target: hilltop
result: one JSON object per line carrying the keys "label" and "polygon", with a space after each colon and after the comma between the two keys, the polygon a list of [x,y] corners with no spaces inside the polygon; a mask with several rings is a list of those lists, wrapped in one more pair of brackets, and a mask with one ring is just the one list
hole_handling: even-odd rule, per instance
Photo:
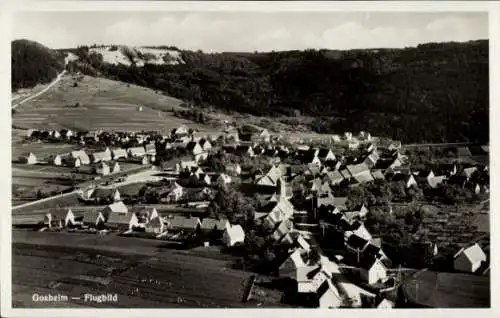
{"label": "hilltop", "polygon": [[21,40],[16,40],[11,43],[12,83],[12,90],[14,91],[20,88],[29,88],[42,83],[47,83],[53,80],[64,68],[64,54],[58,51],[52,50],[36,42],[23,39]]}
{"label": "hilltop", "polygon": [[147,87],[184,101],[187,105],[224,113],[229,116],[240,113],[267,117],[271,121],[280,122],[291,127],[304,128],[321,133],[336,133],[365,131],[399,140],[405,143],[468,141],[486,143],[489,139],[489,87],[488,40],[461,43],[431,43],[403,49],[352,50],[348,51],[316,50],[256,53],[207,53],[183,50],[173,47],[158,47],[138,48],[122,46],[81,47],[59,51],[67,56],[67,70]]}

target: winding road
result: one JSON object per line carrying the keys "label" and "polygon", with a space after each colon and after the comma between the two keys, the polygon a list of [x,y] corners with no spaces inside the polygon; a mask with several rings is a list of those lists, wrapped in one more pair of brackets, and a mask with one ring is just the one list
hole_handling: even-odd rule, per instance
{"label": "winding road", "polygon": [[56,78],[53,82],[52,82],[46,87],[37,93],[28,97],[13,105],[12,104],[12,109],[14,109],[20,105],[28,101],[41,95],[47,91],[61,80],[63,76],[66,72],[66,70],[63,70]]}

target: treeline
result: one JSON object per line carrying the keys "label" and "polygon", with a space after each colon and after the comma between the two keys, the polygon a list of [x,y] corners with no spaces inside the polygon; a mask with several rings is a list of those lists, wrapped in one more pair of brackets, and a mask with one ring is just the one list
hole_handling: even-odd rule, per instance
{"label": "treeline", "polygon": [[[266,116],[289,116],[308,115],[317,117],[310,128],[323,133],[337,133],[362,130],[408,142],[476,141],[485,143],[488,139],[489,123],[488,40],[460,43],[425,44],[414,48],[387,50],[363,50],[343,51],[313,50],[263,53],[225,53],[209,54],[201,52],[181,51],[182,60],[186,63],[178,65],[147,65],[143,67],[105,64],[98,56],[87,57],[81,56],[94,69],[106,77],[153,88],[198,106],[214,106],[229,112],[234,111]],[[78,63],[73,63],[72,68],[78,68]],[[86,51],[80,48],[79,56]]]}
{"label": "treeline", "polygon": [[50,82],[58,76],[56,75],[64,69],[64,54],[60,52],[50,49],[36,42],[24,40],[16,40],[11,43],[11,61],[12,65],[11,76],[12,74],[11,89],[14,91],[21,88],[29,88],[41,83],[46,83]]}

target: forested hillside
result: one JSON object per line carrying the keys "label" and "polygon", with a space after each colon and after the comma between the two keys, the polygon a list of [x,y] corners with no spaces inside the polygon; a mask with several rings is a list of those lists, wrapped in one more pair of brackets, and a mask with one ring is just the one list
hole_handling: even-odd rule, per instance
{"label": "forested hillside", "polygon": [[487,142],[489,137],[489,121],[488,40],[463,43],[432,43],[405,49],[360,50],[344,51],[315,50],[261,53],[227,53],[209,54],[198,51],[180,51],[184,63],[177,65],[155,65],[147,64],[143,67],[104,63],[101,54],[89,53],[87,46],[73,50],[81,59],[67,65],[71,69],[153,88],[201,107],[212,106],[223,110],[242,112],[265,116],[289,115],[299,117],[304,115],[317,117],[310,128],[319,132],[341,133],[347,131],[367,130],[373,134],[391,137],[407,143],[413,142],[470,141]]}
{"label": "forested hillside", "polygon": [[52,50],[36,42],[25,40],[16,40],[11,43],[12,82],[11,86],[14,91],[20,88],[25,88],[32,87],[40,83],[46,83],[52,81],[64,68],[64,54],[60,52]]}

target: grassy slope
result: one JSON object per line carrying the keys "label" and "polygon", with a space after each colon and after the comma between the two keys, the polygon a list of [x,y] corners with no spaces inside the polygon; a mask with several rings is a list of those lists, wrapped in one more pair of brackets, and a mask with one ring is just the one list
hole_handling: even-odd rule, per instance
{"label": "grassy slope", "polygon": [[[159,130],[166,132],[182,124],[187,124],[191,127],[195,127],[203,131],[214,130],[208,126],[203,127],[190,121],[174,117],[171,110],[178,107],[182,101],[177,99],[158,94],[152,90],[111,80],[85,76],[83,80],[77,83],[78,87],[72,87],[76,81],[71,76],[67,76],[51,90],[37,98],[22,105],[12,117],[13,126],[21,128],[57,129],[66,128],[80,130],[96,129],[129,131],[152,130]],[[140,113],[136,108],[139,104],[144,108]],[[66,107],[77,103],[81,103],[79,107]]]}

